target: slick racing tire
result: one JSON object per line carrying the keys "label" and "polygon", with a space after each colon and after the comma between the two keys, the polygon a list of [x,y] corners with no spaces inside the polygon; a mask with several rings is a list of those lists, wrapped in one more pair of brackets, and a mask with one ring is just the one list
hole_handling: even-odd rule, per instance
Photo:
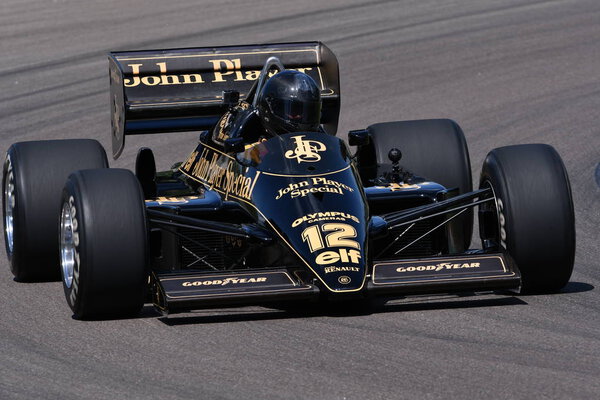
{"label": "slick racing tire", "polygon": [[63,191],[60,228],[60,252],[63,286],[67,301],[77,319],[110,316],[133,316],[139,312],[144,303],[148,276],[147,267],[148,240],[146,214],[142,190],[132,171],[121,169],[80,170],[69,176]]}
{"label": "slick racing tire", "polygon": [[57,140],[22,142],[13,144],[8,150],[3,170],[3,215],[5,246],[11,270],[17,281],[29,281],[56,280],[60,277],[58,249],[58,214],[60,210],[62,189],[69,174],[75,170],[87,168],[108,168],[108,162],[104,149],[97,140],[80,139],[76,140]]}
{"label": "slick racing tire", "polygon": [[[374,179],[391,170],[392,164],[388,157],[389,150],[396,147],[403,153],[400,162],[402,167],[419,176],[442,185],[449,189],[458,188],[458,195],[472,191],[472,182],[471,167],[468,149],[462,129],[456,122],[446,119],[434,119],[424,120],[389,122],[375,124],[368,127],[370,143],[359,148],[357,159],[362,181],[367,187],[369,181]],[[458,251],[466,250],[471,242],[473,227],[473,211],[469,210],[450,223],[453,229],[459,231],[464,240],[464,248]]]}
{"label": "slick racing tire", "polygon": [[503,147],[492,150],[487,156],[483,165],[480,182],[480,188],[492,188],[496,202],[482,207],[483,211],[493,206],[493,217],[481,219],[480,231],[482,240],[496,242],[510,254],[520,270],[522,277],[522,292],[527,293],[547,293],[557,291],[566,285],[572,273],[575,250],[575,232],[573,204],[569,180],[563,163],[559,155],[552,146],[540,144],[530,144]]}

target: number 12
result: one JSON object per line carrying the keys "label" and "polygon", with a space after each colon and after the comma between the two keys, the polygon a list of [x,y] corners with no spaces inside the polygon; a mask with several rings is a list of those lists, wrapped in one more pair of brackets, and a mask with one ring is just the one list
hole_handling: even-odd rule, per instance
{"label": "number 12", "polygon": [[352,225],[341,223],[327,223],[322,225],[313,225],[306,228],[301,235],[303,241],[307,241],[310,249],[311,253],[324,248],[323,238],[319,228],[324,232],[331,232],[324,236],[327,247],[350,247],[360,249],[360,244],[356,241],[349,238],[355,238],[357,235],[356,229]]}

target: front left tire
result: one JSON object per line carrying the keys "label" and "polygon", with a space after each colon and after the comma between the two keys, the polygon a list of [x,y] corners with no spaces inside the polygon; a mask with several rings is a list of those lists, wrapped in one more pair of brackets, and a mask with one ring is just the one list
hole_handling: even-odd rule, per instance
{"label": "front left tire", "polygon": [[144,199],[139,183],[131,171],[122,169],[80,170],[69,176],[63,191],[60,224],[60,255],[64,290],[67,301],[76,319],[111,317],[131,317],[139,313],[144,303],[148,279],[148,235]]}
{"label": "front left tire", "polygon": [[[399,148],[403,154],[400,165],[418,175],[451,189],[456,188],[458,195],[472,191],[472,182],[470,158],[466,141],[463,131],[456,122],[446,119],[432,119],[429,120],[402,121],[379,123],[367,127],[371,142],[367,145],[359,147],[357,154],[357,160],[362,182],[367,186],[372,181],[383,173],[391,170],[392,165],[387,156],[391,148]],[[452,231],[457,232],[463,240],[455,242],[455,251],[459,253],[469,248],[471,242],[473,227],[473,210],[469,210],[449,223]]]}

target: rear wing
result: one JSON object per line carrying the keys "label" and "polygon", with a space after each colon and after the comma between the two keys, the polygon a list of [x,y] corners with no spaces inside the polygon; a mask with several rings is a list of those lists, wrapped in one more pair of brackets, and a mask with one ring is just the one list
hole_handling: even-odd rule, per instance
{"label": "rear wing", "polygon": [[236,90],[240,92],[240,99],[244,98],[258,77],[265,62],[271,56],[278,57],[286,68],[299,70],[311,76],[320,87],[323,101],[323,108],[321,121],[327,133],[336,134],[340,105],[339,71],[337,59],[330,49],[320,42],[304,42],[300,43],[289,43],[140,51],[114,52],[109,54],[112,142],[113,158],[117,158],[123,150],[126,135],[185,131],[207,130],[214,126],[224,111],[222,96],[223,90]]}

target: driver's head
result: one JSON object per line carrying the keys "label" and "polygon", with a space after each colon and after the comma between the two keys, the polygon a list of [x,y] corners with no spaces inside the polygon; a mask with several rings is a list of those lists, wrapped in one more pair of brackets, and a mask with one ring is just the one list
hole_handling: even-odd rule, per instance
{"label": "driver's head", "polygon": [[259,94],[258,103],[258,111],[265,129],[275,135],[291,132],[306,131],[318,131],[321,115],[321,102],[320,91],[315,82],[309,75],[293,70],[284,70],[271,77],[265,84]]}

